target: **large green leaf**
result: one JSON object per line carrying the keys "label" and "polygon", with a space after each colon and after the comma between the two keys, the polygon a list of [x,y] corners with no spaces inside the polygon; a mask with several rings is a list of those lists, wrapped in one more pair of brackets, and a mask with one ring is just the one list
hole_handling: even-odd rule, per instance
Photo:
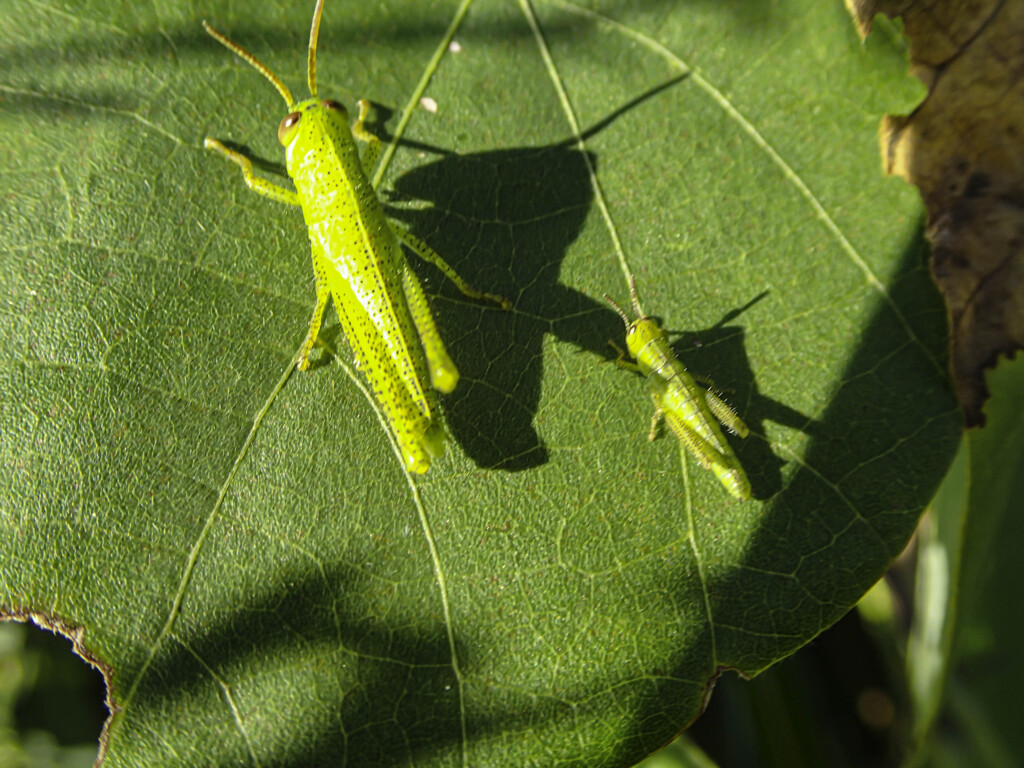
{"label": "large green leaf", "polygon": [[[513,312],[467,301],[431,267],[418,264],[463,382],[445,404],[453,448],[423,479],[405,477],[332,317],[311,373],[289,373],[313,305],[311,270],[301,214],[247,192],[236,168],[201,147],[206,134],[243,147],[271,177],[281,160],[274,132],[284,106],[270,85],[201,31],[202,15],[264,59],[301,93],[311,2],[135,4],[97,0],[74,7],[9,1],[0,8],[2,379],[2,593],[5,611],[83,628],[82,645],[108,668],[117,713],[108,730],[110,765],[625,765],[663,743],[696,715],[719,668],[755,673],[796,649],[845,612],[902,548],[954,452],[960,419],[944,371],[945,314],[928,277],[915,190],[880,174],[876,130],[884,111],[907,111],[919,95],[894,34],[860,43],[839,2],[476,2],[460,22],[456,2],[328,3],[320,38],[320,94],[347,102],[366,96],[381,107],[383,135],[401,136],[380,188],[396,216],[445,255],[467,280],[515,299]],[[689,368],[716,378],[753,432],[734,445],[751,478],[756,501],[738,504],[667,435],[646,441],[652,405],[641,380],[611,363],[624,328],[600,296],[627,300],[624,264],[635,272],[645,308],[678,333],[676,346]],[[437,113],[417,106],[417,85],[428,75]]]}

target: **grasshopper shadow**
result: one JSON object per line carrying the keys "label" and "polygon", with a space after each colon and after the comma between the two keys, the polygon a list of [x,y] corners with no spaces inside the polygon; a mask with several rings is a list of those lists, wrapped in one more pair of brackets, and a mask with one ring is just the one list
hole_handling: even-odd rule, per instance
{"label": "grasshopper shadow", "polygon": [[561,262],[582,228],[594,196],[589,176],[597,158],[562,144],[534,148],[501,150],[457,156],[451,154],[399,177],[392,191],[392,202],[418,200],[419,209],[392,207],[388,212],[437,249],[458,273],[479,289],[504,295],[514,302],[511,312],[466,298],[432,267],[411,259],[432,298],[441,333],[462,376],[456,391],[444,401],[449,430],[473,461],[481,467],[518,471],[545,463],[548,454],[533,424],[541,393],[542,349],[545,333],[607,358],[607,340],[621,333],[621,322],[604,303],[559,283]]}
{"label": "grasshopper shadow", "polygon": [[[416,626],[397,629],[374,617],[366,596],[376,594],[376,585],[359,569],[340,563],[321,570],[295,564],[295,577],[287,586],[267,584],[244,603],[199,626],[183,627],[162,647],[145,674],[128,714],[145,724],[160,716],[161,709],[192,708],[212,679],[233,679],[239,674],[249,684],[288,685],[274,675],[292,677],[295,697],[275,704],[270,698],[243,706],[247,716],[258,722],[261,708],[274,709],[297,717],[289,727],[275,719],[262,728],[272,734],[277,728],[291,736],[265,746],[264,763],[280,766],[409,764],[418,755],[425,760],[461,739],[451,644],[442,631]],[[467,665],[474,659],[471,650],[459,644],[459,656]],[[300,689],[318,700],[314,705],[299,693]],[[305,650],[300,659],[294,652],[301,647]]]}

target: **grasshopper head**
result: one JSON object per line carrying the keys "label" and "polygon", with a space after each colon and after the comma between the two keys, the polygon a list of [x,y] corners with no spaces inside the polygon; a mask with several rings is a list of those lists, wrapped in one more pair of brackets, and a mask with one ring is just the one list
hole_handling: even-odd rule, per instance
{"label": "grasshopper head", "polygon": [[662,338],[664,333],[656,321],[648,316],[642,316],[628,325],[626,333],[626,344],[629,352],[636,360],[641,351],[651,342]]}
{"label": "grasshopper head", "polygon": [[609,295],[605,294],[605,299],[622,319],[626,327],[626,342],[628,351],[634,359],[638,359],[638,353],[651,341],[665,335],[655,320],[644,314],[640,305],[636,289],[634,276],[630,274],[629,279],[632,307],[638,318],[631,321],[625,312]]}
{"label": "grasshopper head", "polygon": [[338,103],[330,100],[320,101],[317,95],[316,66],[316,53],[319,29],[323,5],[323,0],[317,0],[311,26],[308,50],[307,76],[311,99],[296,103],[290,91],[280,78],[265,64],[253,54],[203,20],[203,25],[208,34],[245,61],[263,75],[277,90],[288,106],[289,112],[279,125],[278,136],[280,142],[285,146],[289,146],[300,131],[303,115],[310,112],[318,112],[322,110],[339,115],[342,122],[347,124],[348,116],[344,107]]}
{"label": "grasshopper head", "polygon": [[313,98],[294,105],[293,109],[282,119],[278,129],[278,139],[283,146],[288,147],[300,133],[305,124],[312,123],[336,122],[341,126],[347,126],[348,120],[348,113],[344,105],[332,100],[320,100]]}

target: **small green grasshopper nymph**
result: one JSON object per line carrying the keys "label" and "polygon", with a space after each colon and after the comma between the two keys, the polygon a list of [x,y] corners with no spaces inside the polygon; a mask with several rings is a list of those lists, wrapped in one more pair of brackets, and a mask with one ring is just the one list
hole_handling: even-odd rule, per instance
{"label": "small green grasshopper nymph", "polygon": [[747,437],[749,430],[732,408],[715,393],[699,386],[670,347],[667,334],[654,319],[643,314],[639,302],[634,277],[630,276],[631,303],[638,318],[632,321],[609,295],[604,297],[625,322],[627,350],[637,364],[628,363],[622,350],[617,362],[620,366],[640,372],[647,377],[655,408],[649,439],[654,440],[658,423],[663,416],[671,430],[703,467],[711,470],[730,494],[741,501],[751,499],[750,482],[715,419],[740,437]]}
{"label": "small green grasshopper nymph", "polygon": [[[279,142],[285,147],[287,171],[294,184],[294,192],[255,175],[250,159],[210,137],[203,144],[240,166],[246,185],[253,191],[277,201],[302,208],[311,241],[317,303],[298,357],[298,368],[305,370],[322,322],[328,299],[332,297],[345,335],[354,353],[357,368],[365,375],[397,441],[408,472],[424,473],[443,452],[445,439],[436,392],[450,393],[460,377],[442,342],[420,283],[401,252],[399,241],[441,270],[465,295],[511,307],[507,299],[475,290],[424,242],[388,220],[368,176],[381,151],[381,142],[364,128],[370,102],[361,99],[357,121],[349,129],[347,110],[339,103],[317,97],[316,51],[323,0],[316,0],[307,54],[310,98],[297,103],[284,83],[258,58],[203,21],[205,31],[261,73],[283,97],[289,108],[278,129]],[[367,144],[361,158],[355,139]]]}

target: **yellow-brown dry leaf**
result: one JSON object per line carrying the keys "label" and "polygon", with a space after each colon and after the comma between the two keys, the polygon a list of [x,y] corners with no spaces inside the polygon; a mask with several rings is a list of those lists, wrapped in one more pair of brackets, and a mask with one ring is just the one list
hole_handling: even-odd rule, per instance
{"label": "yellow-brown dry leaf", "polygon": [[902,19],[910,45],[910,70],[930,88],[926,100],[909,116],[888,116],[883,122],[881,136],[884,163],[888,173],[897,174],[919,187],[928,211],[928,234],[933,246],[933,274],[946,299],[950,315],[952,372],[968,426],[983,424],[982,407],[987,396],[983,373],[1002,354],[1011,354],[1024,346],[1024,74],[1024,3],[995,0],[942,0],[928,3],[887,0],[846,0],[864,36],[876,12]]}

